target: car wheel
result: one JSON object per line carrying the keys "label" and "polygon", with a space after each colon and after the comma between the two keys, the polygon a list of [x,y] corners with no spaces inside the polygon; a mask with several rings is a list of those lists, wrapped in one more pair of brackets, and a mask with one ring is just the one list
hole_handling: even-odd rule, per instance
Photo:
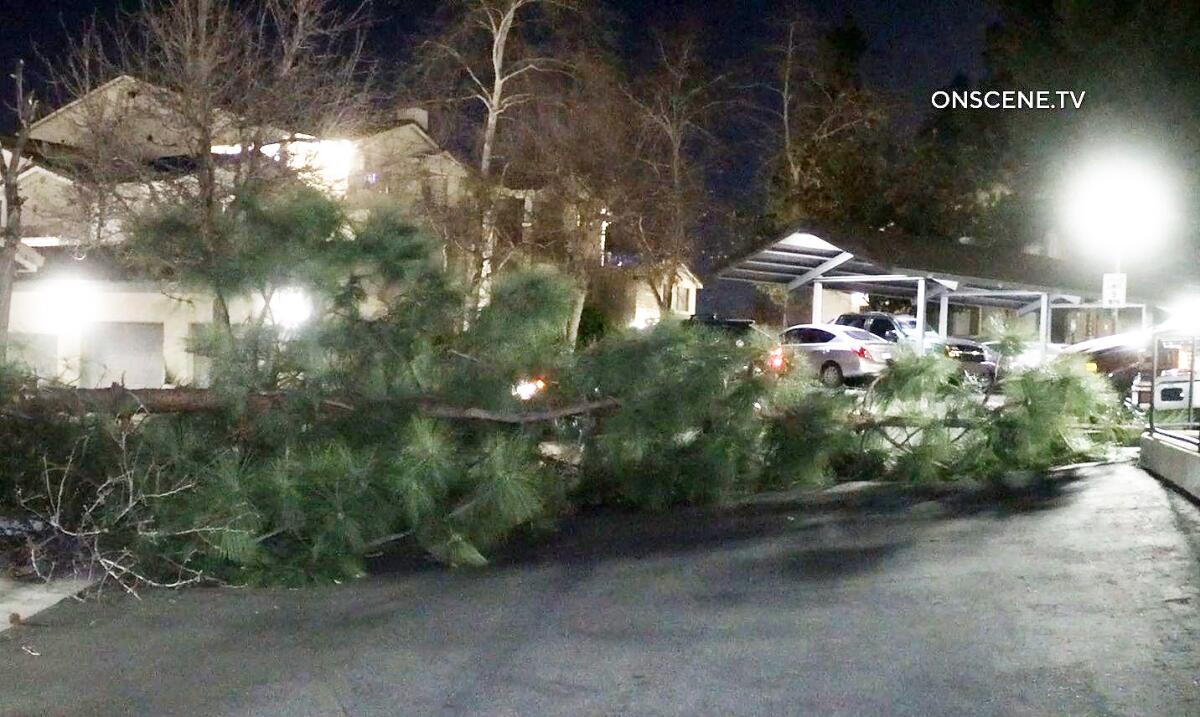
{"label": "car wheel", "polygon": [[838,387],[842,385],[844,381],[843,373],[839,365],[833,362],[828,362],[822,366],[819,376],[822,383],[829,387]]}

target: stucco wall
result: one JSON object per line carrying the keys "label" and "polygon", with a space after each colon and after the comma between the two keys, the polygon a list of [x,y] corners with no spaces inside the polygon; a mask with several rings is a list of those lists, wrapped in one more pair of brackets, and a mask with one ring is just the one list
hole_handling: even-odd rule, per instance
{"label": "stucco wall", "polygon": [[[83,366],[91,359],[85,354],[86,337],[97,325],[112,323],[162,325],[162,358],[165,383],[175,385],[187,385],[196,381],[197,359],[187,351],[187,343],[195,325],[210,323],[212,318],[212,299],[202,294],[167,295],[149,284],[55,280],[23,280],[14,289],[10,329],[19,336],[33,337],[36,343],[46,342],[55,347],[54,374],[46,377],[72,383],[79,382],[81,376],[92,377],[104,386],[119,378],[125,369],[133,370],[137,362],[131,359],[130,365]],[[244,299],[230,302],[231,320],[235,323],[244,322],[251,314],[253,302]],[[159,387],[130,384],[130,387]]]}
{"label": "stucco wall", "polygon": [[[840,314],[861,310],[860,306],[854,303],[852,292],[848,292],[824,288],[822,292],[820,321],[815,323],[824,323],[833,322]],[[809,286],[793,292],[787,308],[787,322],[789,326],[800,324],[813,323],[812,309],[813,303],[813,287]]]}

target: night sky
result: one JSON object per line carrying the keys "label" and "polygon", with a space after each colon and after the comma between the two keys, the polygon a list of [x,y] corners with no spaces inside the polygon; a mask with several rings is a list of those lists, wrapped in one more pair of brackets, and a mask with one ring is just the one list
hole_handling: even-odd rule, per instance
{"label": "night sky", "polygon": [[[877,89],[892,93],[900,99],[899,118],[902,125],[912,125],[927,111],[929,94],[961,72],[977,78],[981,71],[982,34],[990,16],[984,0],[815,0],[808,4],[815,18],[835,23],[848,16],[854,19],[871,41],[865,68],[869,82]],[[715,60],[734,60],[761,41],[766,25],[767,0],[605,0],[629,17],[628,33],[652,24],[667,25],[678,18],[689,18],[707,28]],[[129,0],[0,0],[0,66],[6,79],[16,59],[24,56],[35,66],[34,49],[51,56],[94,12],[106,20],[114,16],[118,7],[135,5]],[[371,42],[377,53],[385,54],[416,29],[437,5],[436,0],[376,0],[374,14],[379,20]],[[5,84],[3,94],[7,99],[12,90]],[[2,127],[8,127],[7,113]]]}

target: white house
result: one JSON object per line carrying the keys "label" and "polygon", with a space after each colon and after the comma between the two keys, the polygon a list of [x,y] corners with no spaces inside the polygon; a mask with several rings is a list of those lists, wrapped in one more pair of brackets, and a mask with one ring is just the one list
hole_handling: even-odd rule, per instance
{"label": "white house", "polygon": [[[125,133],[121,141],[148,162],[161,162],[186,154],[186,142],[154,97],[164,90],[124,75],[44,117],[31,128],[35,150],[20,177],[23,204],[21,264],[10,316],[10,356],[35,368],[40,375],[87,387],[104,386],[116,382],[135,388],[195,384],[204,374],[203,360],[186,351],[189,336],[213,317],[212,296],[182,291],[126,273],[120,266],[79,249],[101,241],[120,241],[120,227],[83,214],[69,164],[55,161],[54,156],[80,150],[79,128],[99,112],[113,113],[109,123]],[[340,138],[290,137],[286,160],[318,185],[343,198],[354,212],[384,202],[408,210],[419,224],[428,216],[431,199],[450,205],[465,195],[472,171],[437,144],[428,131],[428,114],[416,108],[399,111],[392,127],[361,136]],[[647,324],[658,320],[661,313],[648,288],[624,273],[613,294],[622,306],[632,302],[631,323]],[[670,305],[674,314],[691,315],[700,281],[682,266],[679,295]],[[235,323],[247,318],[255,307],[250,297],[230,302],[230,317]],[[219,153],[239,151],[231,128],[226,146],[216,148]],[[290,309],[298,320],[307,309],[298,299]],[[136,199],[145,184],[129,186],[126,194]],[[279,151],[268,144],[261,149],[268,154]],[[602,232],[596,257],[602,256]]]}

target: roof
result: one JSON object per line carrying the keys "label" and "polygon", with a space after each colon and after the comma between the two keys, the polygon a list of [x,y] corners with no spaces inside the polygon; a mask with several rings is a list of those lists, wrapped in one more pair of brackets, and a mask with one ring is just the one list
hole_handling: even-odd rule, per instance
{"label": "roof", "polygon": [[[720,279],[788,286],[795,289],[817,280],[839,289],[907,298],[916,296],[916,278],[924,278],[935,284],[931,292],[948,294],[952,303],[992,305],[1013,308],[1026,307],[1035,296],[1044,293],[1070,301],[1099,297],[1102,269],[1080,258],[1063,259],[1000,248],[888,233],[876,236],[799,227],[779,238],[764,243],[716,272]],[[1197,264],[1190,257],[1187,261],[1131,266],[1129,281],[1131,303],[1162,303],[1192,278],[1185,273]]]}

